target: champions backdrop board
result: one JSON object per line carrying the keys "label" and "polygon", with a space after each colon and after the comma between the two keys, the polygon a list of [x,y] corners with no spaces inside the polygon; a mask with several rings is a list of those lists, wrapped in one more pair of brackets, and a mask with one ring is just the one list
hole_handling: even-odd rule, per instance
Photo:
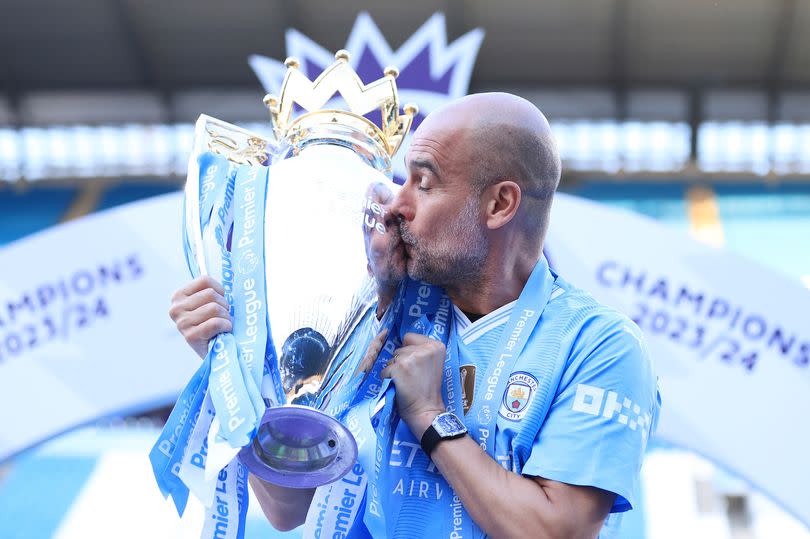
{"label": "champions backdrop board", "polygon": [[123,206],[61,225],[0,248],[0,404],[5,420],[0,435],[0,461],[53,435],[104,416],[147,410],[155,406],[172,404],[200,361],[185,343],[167,314],[171,293],[189,279],[180,239],[182,200],[176,193]]}
{"label": "champions backdrop board", "polygon": [[[643,330],[661,382],[663,405],[657,438],[688,448],[742,477],[773,498],[805,524],[810,525],[810,506],[807,502],[806,485],[810,483],[810,466],[806,465],[810,447],[810,429],[805,428],[810,410],[810,293],[803,286],[735,254],[698,243],[686,235],[640,215],[563,194],[556,195],[546,247],[552,266],[570,281],[630,316]],[[593,414],[623,413],[603,405],[606,395],[586,395]]]}

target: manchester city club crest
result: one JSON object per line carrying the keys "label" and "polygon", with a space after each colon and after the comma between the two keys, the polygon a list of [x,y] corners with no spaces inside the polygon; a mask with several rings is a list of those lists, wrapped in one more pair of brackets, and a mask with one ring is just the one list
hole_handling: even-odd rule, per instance
{"label": "manchester city club crest", "polygon": [[538,384],[537,379],[532,375],[526,372],[519,371],[512,374],[509,379],[504,393],[499,415],[504,418],[511,421],[518,421],[524,417],[528,410],[537,388]]}

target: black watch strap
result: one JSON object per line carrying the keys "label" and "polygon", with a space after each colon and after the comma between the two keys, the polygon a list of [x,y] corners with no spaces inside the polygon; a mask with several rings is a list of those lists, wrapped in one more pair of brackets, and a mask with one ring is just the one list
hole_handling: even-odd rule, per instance
{"label": "black watch strap", "polygon": [[426,455],[430,456],[432,452],[438,444],[440,442],[444,440],[454,439],[462,437],[466,434],[466,431],[453,435],[442,437],[437,431],[432,424],[431,424],[423,434],[421,438],[420,443],[422,449]]}
{"label": "black watch strap", "polygon": [[427,429],[423,434],[421,438],[420,443],[422,449],[426,455],[430,456],[431,453],[436,446],[442,439],[432,424]]}

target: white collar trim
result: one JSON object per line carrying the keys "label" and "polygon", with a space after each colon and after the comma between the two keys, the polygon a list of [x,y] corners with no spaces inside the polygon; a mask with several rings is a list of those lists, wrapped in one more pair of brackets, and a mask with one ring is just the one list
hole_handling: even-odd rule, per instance
{"label": "white collar trim", "polygon": [[503,305],[503,306],[473,322],[457,307],[454,305],[458,334],[464,344],[469,344],[477,339],[487,332],[506,323],[517,300]]}

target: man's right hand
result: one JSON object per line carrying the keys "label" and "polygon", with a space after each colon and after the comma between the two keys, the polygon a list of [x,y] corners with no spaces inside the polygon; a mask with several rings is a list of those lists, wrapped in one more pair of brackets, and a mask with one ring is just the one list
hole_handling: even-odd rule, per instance
{"label": "man's right hand", "polygon": [[229,306],[224,296],[224,291],[220,283],[209,276],[205,275],[197,278],[177,291],[172,297],[169,315],[175,323],[178,330],[192,348],[201,358],[205,357],[208,351],[208,342],[218,334],[232,330],[232,323],[229,311]]}

